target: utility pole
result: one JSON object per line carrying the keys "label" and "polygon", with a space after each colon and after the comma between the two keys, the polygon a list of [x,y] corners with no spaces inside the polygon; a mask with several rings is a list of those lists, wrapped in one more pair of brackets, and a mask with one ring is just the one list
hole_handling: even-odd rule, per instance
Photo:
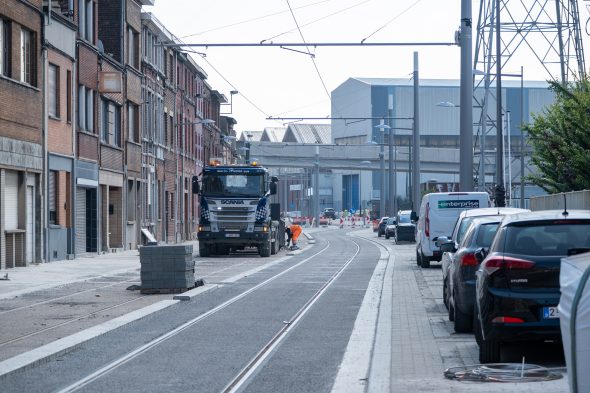
{"label": "utility pole", "polygon": [[524,204],[525,190],[524,188],[525,184],[525,177],[524,173],[525,169],[525,141],[523,128],[524,124],[524,90],[523,81],[524,77],[523,70],[523,66],[521,66],[521,70],[520,103],[520,154],[521,152],[520,159],[520,208],[525,208]]}
{"label": "utility pole", "polygon": [[412,183],[412,194],[411,198],[412,204],[412,211],[416,211],[420,209],[421,200],[420,179],[420,139],[419,116],[419,59],[418,52],[414,52],[414,70],[413,74],[414,88],[414,111],[413,134],[413,160]]}
{"label": "utility pole", "polygon": [[389,169],[389,216],[394,216],[397,211],[397,200],[396,196],[397,192],[396,187],[396,180],[397,180],[395,164],[396,159],[396,155],[394,151],[395,146],[394,145],[395,139],[394,141],[393,114],[393,94],[389,93],[388,96],[388,115],[389,135],[388,139]]}
{"label": "utility pole", "polygon": [[502,107],[502,85],[501,81],[502,59],[502,47],[500,31],[501,29],[501,7],[501,0],[496,0],[496,80],[496,170],[495,203],[496,207],[505,207],[505,195],[503,169],[504,164],[503,157],[503,140]]}
{"label": "utility pole", "polygon": [[380,216],[383,217],[385,216],[385,174],[384,151],[384,131],[386,127],[382,118],[379,126],[381,135],[380,152],[379,154],[380,160]]}
{"label": "utility pole", "polygon": [[459,172],[460,191],[473,191],[473,106],[472,102],[473,98],[473,73],[472,50],[472,0],[461,0],[461,20],[460,37],[461,63],[460,67],[461,71],[460,94],[460,174]]}

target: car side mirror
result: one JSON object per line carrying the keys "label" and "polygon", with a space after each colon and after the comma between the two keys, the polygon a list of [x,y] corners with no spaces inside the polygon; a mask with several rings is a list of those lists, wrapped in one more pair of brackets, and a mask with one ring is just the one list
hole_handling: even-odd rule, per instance
{"label": "car side mirror", "polygon": [[199,194],[200,190],[198,176],[197,177],[196,175],[192,177],[192,193],[195,194]]}
{"label": "car side mirror", "polygon": [[419,218],[416,212],[414,211],[412,211],[410,216],[410,220],[414,222],[417,222]]}
{"label": "car side mirror", "polygon": [[277,183],[279,181],[278,177],[274,176],[272,176],[270,180],[271,180],[271,183]]}
{"label": "car side mirror", "polygon": [[487,251],[483,248],[478,248],[474,253],[477,260],[480,263],[484,260],[487,255]]}
{"label": "car side mirror", "polygon": [[451,241],[449,241],[440,245],[440,248],[442,252],[456,252],[455,242]]}
{"label": "car side mirror", "polygon": [[275,195],[277,192],[277,183],[275,182],[271,182],[269,186],[270,194],[271,195]]}
{"label": "car side mirror", "polygon": [[443,246],[442,245],[447,243],[450,242],[449,238],[445,236],[440,236],[436,239],[435,244],[439,247]]}

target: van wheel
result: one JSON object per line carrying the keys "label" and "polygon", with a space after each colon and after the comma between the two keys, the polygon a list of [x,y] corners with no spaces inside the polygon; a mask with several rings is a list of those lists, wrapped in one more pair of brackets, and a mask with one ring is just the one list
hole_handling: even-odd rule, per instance
{"label": "van wheel", "polygon": [[419,251],[416,251],[416,260],[417,266],[421,266],[421,260]]}
{"label": "van wheel", "polygon": [[423,268],[430,268],[430,260],[429,258],[424,256],[425,255],[421,255],[421,262],[420,266]]}

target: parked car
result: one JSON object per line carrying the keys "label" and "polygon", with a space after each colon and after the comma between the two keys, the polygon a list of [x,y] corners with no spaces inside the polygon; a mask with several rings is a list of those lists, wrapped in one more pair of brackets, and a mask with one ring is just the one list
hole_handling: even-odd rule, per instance
{"label": "parked car", "polygon": [[388,218],[386,222],[384,233],[386,239],[389,239],[390,237],[395,236],[396,220],[395,218]]}
{"label": "parked car", "polygon": [[378,232],[378,237],[380,237],[384,235],[385,233],[385,229],[387,221],[389,217],[382,217],[379,222],[378,227],[377,234]]}
{"label": "parked car", "polygon": [[453,240],[440,245],[442,250],[454,252],[454,256],[449,267],[447,283],[448,287],[448,309],[449,319],[454,322],[454,330],[459,333],[467,333],[472,331],[475,290],[476,271],[480,263],[474,253],[479,249],[489,249],[493,238],[502,219],[501,215],[476,218],[470,221],[469,227],[457,249]]}
{"label": "parked car", "polygon": [[416,233],[416,263],[423,268],[430,268],[430,261],[440,261],[442,257],[442,252],[435,242],[439,236],[443,236],[450,237],[455,223],[460,213],[464,210],[492,206],[488,193],[484,192],[457,192],[453,193],[431,193],[424,195],[421,203]]}
{"label": "parked car", "polygon": [[411,210],[399,210],[397,216],[394,237],[395,242],[404,241],[415,242],[415,236],[416,228],[415,224],[411,220]]}
{"label": "parked car", "polygon": [[323,217],[324,217],[331,219],[335,219],[337,218],[335,210],[332,208],[325,208],[323,212]]}
{"label": "parked car", "polygon": [[[458,248],[470,224],[475,218],[485,216],[494,216],[503,217],[503,215],[520,213],[529,211],[528,209],[524,209],[500,207],[482,208],[465,210],[460,213],[454,226],[450,239],[445,236],[439,236],[435,243],[439,246],[450,241],[454,242],[454,248],[447,247],[448,251],[442,253],[441,261],[442,265],[443,287],[443,301],[448,310],[449,289],[449,280],[448,276],[449,268],[453,261],[456,249]],[[452,319],[452,312],[448,314]]]}
{"label": "parked car", "polygon": [[[499,362],[502,343],[537,340],[557,340],[561,339],[559,319],[557,308],[560,296],[560,286],[559,279],[561,258],[590,249],[590,211],[539,211],[506,216],[500,225],[488,253],[476,273],[476,307],[474,311],[474,328],[476,339],[479,345],[479,358],[482,363]],[[484,259],[485,250],[478,250],[475,258]]]}

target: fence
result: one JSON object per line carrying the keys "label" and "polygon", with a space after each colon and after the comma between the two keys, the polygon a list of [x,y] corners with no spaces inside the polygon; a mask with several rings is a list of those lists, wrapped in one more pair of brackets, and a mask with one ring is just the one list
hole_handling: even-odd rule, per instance
{"label": "fence", "polygon": [[[581,190],[583,191],[578,191],[548,195],[533,197],[530,198],[530,208],[532,211],[545,210],[560,210],[565,208],[570,209],[577,209],[590,210],[590,190]],[[567,206],[564,205],[567,201]]]}

